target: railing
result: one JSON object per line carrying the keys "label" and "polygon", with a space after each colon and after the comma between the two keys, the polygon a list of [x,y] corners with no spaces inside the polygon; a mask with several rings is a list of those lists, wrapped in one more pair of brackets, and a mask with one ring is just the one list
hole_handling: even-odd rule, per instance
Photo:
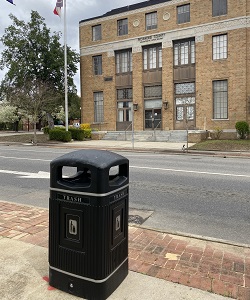
{"label": "railing", "polygon": [[126,127],[124,134],[125,132],[125,142],[127,139],[127,131],[128,131],[131,126],[132,128],[132,121],[127,128]]}
{"label": "railing", "polygon": [[161,126],[162,121],[160,121],[154,129],[154,141],[156,141],[156,130],[159,126],[160,124]]}

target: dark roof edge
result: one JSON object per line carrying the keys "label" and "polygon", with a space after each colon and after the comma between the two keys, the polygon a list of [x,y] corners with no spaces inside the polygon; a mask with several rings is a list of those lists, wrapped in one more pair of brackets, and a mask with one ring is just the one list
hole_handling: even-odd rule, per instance
{"label": "dark roof edge", "polygon": [[110,11],[102,15],[86,19],[80,21],[79,24],[82,23],[92,20],[114,15],[122,13],[129,11],[131,11],[145,7],[155,5],[157,4],[172,1],[170,0],[146,0],[148,1],[141,2],[134,4],[118,8],[110,10]]}

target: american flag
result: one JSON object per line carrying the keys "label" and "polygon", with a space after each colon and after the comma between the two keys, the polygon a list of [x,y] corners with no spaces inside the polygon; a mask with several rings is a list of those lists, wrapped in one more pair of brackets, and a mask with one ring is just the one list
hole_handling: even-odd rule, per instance
{"label": "american flag", "polygon": [[14,5],[15,5],[13,2],[13,0],[7,0],[8,2]]}
{"label": "american flag", "polygon": [[60,18],[61,16],[61,9],[63,6],[63,0],[57,0],[56,5],[54,10],[54,14],[59,16]]}

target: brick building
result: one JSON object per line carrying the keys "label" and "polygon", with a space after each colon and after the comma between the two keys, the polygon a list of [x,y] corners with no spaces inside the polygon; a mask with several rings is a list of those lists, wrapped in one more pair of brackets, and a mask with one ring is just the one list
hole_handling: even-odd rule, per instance
{"label": "brick building", "polygon": [[250,117],[250,0],[149,0],[132,5],[112,10],[101,16],[80,21],[80,52],[81,58],[80,65],[81,75],[82,117],[83,123],[90,123],[104,130],[121,130],[130,129],[132,120],[134,120],[134,130],[149,130],[153,129],[172,130],[186,129],[186,123],[190,129],[205,130],[211,130],[217,127],[224,129],[234,129],[236,121],[243,120],[249,121]]}

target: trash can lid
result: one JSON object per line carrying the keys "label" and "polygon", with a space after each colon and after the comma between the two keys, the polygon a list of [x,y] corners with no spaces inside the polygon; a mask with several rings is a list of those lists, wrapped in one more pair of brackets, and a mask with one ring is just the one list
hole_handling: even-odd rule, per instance
{"label": "trash can lid", "polygon": [[55,159],[51,162],[52,164],[71,165],[77,164],[78,165],[85,164],[101,169],[109,168],[117,164],[126,163],[128,162],[128,159],[116,153],[105,150],[83,149],[85,150],[81,150],[70,152]]}

